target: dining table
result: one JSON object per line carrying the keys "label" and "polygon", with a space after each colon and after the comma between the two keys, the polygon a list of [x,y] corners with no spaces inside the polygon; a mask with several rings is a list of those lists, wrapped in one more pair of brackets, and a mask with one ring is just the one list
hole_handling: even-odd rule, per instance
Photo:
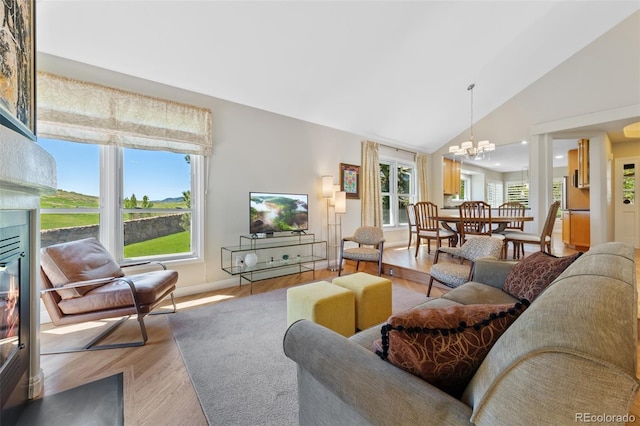
{"label": "dining table", "polygon": [[[516,222],[529,222],[534,220],[534,216],[492,216],[491,218],[487,217],[473,218],[474,221],[488,223],[490,222],[492,226],[495,225],[495,228],[492,229],[492,233],[500,233],[504,231],[509,223]],[[457,228],[450,225],[457,225],[460,221],[460,217],[459,213],[439,213],[437,219],[442,224],[443,228],[453,232],[457,235],[459,241],[459,232]]]}

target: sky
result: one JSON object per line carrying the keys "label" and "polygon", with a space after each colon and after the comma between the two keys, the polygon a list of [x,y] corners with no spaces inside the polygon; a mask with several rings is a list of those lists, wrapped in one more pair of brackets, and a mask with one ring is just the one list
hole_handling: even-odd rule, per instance
{"label": "sky", "polygon": [[[124,197],[129,197],[135,193],[137,200],[142,200],[143,196],[147,195],[151,201],[158,201],[168,198],[182,197],[182,192],[190,189],[190,166],[184,159],[185,155],[156,151],[126,149],[124,159]],[[39,138],[38,143],[53,156],[56,162],[58,183],[58,189],[96,196],[99,196],[99,178],[100,162],[98,145],[78,143],[61,142],[49,139]]]}

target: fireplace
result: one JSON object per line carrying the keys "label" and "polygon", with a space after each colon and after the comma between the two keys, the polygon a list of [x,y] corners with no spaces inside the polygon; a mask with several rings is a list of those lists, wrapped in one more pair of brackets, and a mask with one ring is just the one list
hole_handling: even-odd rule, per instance
{"label": "fireplace", "polygon": [[21,407],[29,396],[30,330],[30,265],[29,234],[30,214],[29,210],[0,210],[0,372],[0,424],[14,424],[21,412]]}
{"label": "fireplace", "polygon": [[0,231],[0,287],[2,302],[8,306],[2,308],[2,329],[0,337],[0,424],[12,424],[11,419],[18,415],[22,404],[40,395],[42,391],[43,373],[40,367],[39,328],[40,317],[39,276],[39,200],[41,195],[54,193],[56,186],[56,168],[54,159],[35,142],[4,126],[0,125]]}

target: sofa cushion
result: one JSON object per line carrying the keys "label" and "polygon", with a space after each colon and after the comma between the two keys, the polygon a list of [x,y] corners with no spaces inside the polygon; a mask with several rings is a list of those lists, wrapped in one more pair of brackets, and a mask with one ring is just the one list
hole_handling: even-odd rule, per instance
{"label": "sofa cushion", "polygon": [[579,252],[569,256],[559,257],[540,251],[532,254],[517,263],[511,270],[507,276],[503,288],[507,292],[517,298],[524,298],[532,302],[572,263],[583,253]]}
{"label": "sofa cushion", "polygon": [[529,304],[525,299],[514,304],[486,305],[463,305],[444,308],[429,308],[413,309],[397,315],[392,315],[382,329],[382,338],[374,342],[374,350],[380,357],[413,374],[457,398],[460,396],[477,369],[495,342]]}
{"label": "sofa cushion", "polygon": [[516,303],[519,299],[500,289],[493,286],[477,282],[472,281],[466,283],[461,286],[451,290],[441,296],[441,298],[451,300],[465,305],[472,304],[497,304]]}
{"label": "sofa cushion", "polygon": [[41,249],[41,266],[43,270],[53,287],[61,287],[57,292],[63,300],[82,296],[93,289],[104,284],[63,289],[64,285],[95,279],[125,276],[119,265],[115,262],[110,254],[95,237],[75,241],[53,245]]}

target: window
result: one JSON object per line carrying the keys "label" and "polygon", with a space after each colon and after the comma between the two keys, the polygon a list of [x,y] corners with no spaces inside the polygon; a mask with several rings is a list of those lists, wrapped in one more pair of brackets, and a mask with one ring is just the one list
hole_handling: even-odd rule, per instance
{"label": "window", "polygon": [[562,186],[563,186],[563,178],[554,178],[552,183],[553,187],[552,194],[553,198],[553,202],[558,201],[561,203],[560,208],[558,211],[558,218],[561,217],[561,210],[565,209],[564,202],[562,194],[563,190]]}
{"label": "window", "polygon": [[487,186],[487,201],[491,206],[493,208],[498,208],[503,202],[503,183],[499,181],[488,181]]}
{"label": "window", "polygon": [[415,202],[416,196],[415,173],[415,166],[412,164],[403,163],[393,160],[385,160],[380,162],[380,174],[382,198],[383,221],[383,225],[388,226],[393,226],[406,225],[408,221],[406,213],[406,206],[411,203]]}
{"label": "window", "polygon": [[635,163],[623,164],[622,194],[622,199],[625,204],[630,205],[635,205],[635,186],[636,182],[635,175]]}
{"label": "window", "polygon": [[525,205],[527,209],[529,207],[529,187],[527,183],[519,182],[507,182],[507,202],[518,202]]}
{"label": "window", "polygon": [[460,189],[458,194],[452,195],[451,199],[461,201],[469,201],[470,199],[469,194],[471,194],[471,176],[468,174],[461,173],[460,178]]}
{"label": "window", "polygon": [[[40,143],[51,153],[58,164],[58,197],[41,197],[42,222],[47,228],[41,235],[42,246],[91,236],[98,237],[102,243],[118,260],[136,258],[160,258],[167,260],[199,257],[201,253],[203,220],[204,174],[202,170],[203,157],[212,153],[212,114],[210,109],[126,91],[38,71],[37,85],[38,99],[37,125]],[[93,182],[91,189],[84,185]]]}
{"label": "window", "polygon": [[198,196],[202,174],[199,167],[201,156],[176,153],[71,142],[49,139],[39,139],[39,143],[56,159],[58,173],[58,192],[53,196],[41,197],[42,246],[93,236],[100,239],[115,255],[117,259],[152,258],[172,259],[191,258],[199,254],[199,215],[195,207],[201,204]]}

